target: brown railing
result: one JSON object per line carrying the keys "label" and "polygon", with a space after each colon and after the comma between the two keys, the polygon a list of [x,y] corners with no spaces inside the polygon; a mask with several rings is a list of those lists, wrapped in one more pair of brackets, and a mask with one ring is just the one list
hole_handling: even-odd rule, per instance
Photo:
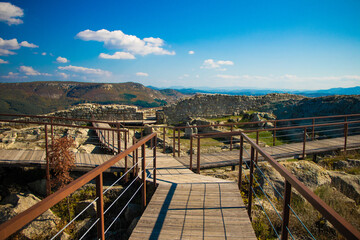
{"label": "brown railing", "polygon": [[241,144],[239,162],[239,177],[238,184],[240,190],[242,184],[243,146],[244,140],[251,145],[249,182],[248,197],[248,206],[247,208],[250,219],[252,219],[251,211],[252,209],[252,197],[255,193],[254,188],[254,167],[257,163],[255,157],[255,153],[259,153],[281,176],[285,178],[284,197],[283,208],[281,220],[282,221],[281,234],[281,239],[287,239],[290,232],[289,227],[289,219],[291,207],[290,204],[292,187],[296,189],[301,195],[335,227],[339,232],[341,234],[348,239],[360,239],[360,232],[355,228],[309,189],[284,167],[275,160],[265,151],[250,138],[245,133],[241,133],[240,136],[240,146]]}
{"label": "brown railing", "polygon": [[[180,157],[181,141],[181,131],[187,128],[198,129],[212,127],[229,127],[231,133],[235,127],[246,126],[259,126],[259,124],[263,125],[267,123],[271,123],[275,126],[264,129],[260,127],[256,130],[251,131],[273,131],[273,144],[275,147],[277,135],[277,131],[285,130],[287,129],[283,127],[279,127],[279,125],[283,125],[287,123],[290,124],[293,122],[311,120],[311,124],[302,125],[308,129],[306,130],[312,129],[312,136],[315,136],[314,132],[316,127],[320,127],[322,123],[317,123],[316,120],[328,120],[330,121],[334,119],[339,119],[343,122],[348,122],[349,118],[360,117],[360,114],[349,114],[347,115],[340,115],[326,116],[314,117],[298,118],[288,119],[272,120],[252,122],[240,122],[236,123],[216,124],[203,125],[193,126],[186,126],[172,127],[173,131],[173,156],[176,157],[176,151],[178,151],[178,157]],[[233,148],[233,139],[230,135],[230,150],[234,149]],[[215,133],[207,133],[210,135]],[[328,125],[323,125],[324,126]]]}
{"label": "brown railing", "polygon": [[[0,225],[0,239],[5,239],[13,234],[59,202],[95,178],[96,184],[97,224],[97,237],[101,239],[105,239],[104,210],[103,194],[108,190],[103,191],[103,173],[119,161],[123,159],[130,154],[138,151],[138,148],[141,148],[141,167],[142,165],[141,179],[142,207],[146,208],[146,165],[145,146],[147,142],[152,141],[153,143],[153,182],[156,187],[156,133],[152,133],[135,143],[134,145],[115,156],[108,161],[102,164],[91,171],[78,178],[63,188],[52,194],[33,206],[4,223]],[[139,167],[134,165],[132,169],[136,169]],[[138,160],[138,154],[136,154],[136,163]],[[110,226],[107,230],[112,226]]]}
{"label": "brown railing", "polygon": [[[272,129],[261,129],[240,131],[226,132],[215,133],[195,134],[190,137],[190,165],[189,167],[192,171],[193,161],[193,139],[196,138],[197,140],[197,173],[200,173],[201,159],[201,138],[213,138],[230,137],[239,136],[245,133],[249,133],[256,132],[256,143],[259,144],[259,132],[268,131],[277,131],[286,130],[299,129],[303,130],[302,137],[301,141],[303,146],[302,149],[302,158],[305,158],[306,154],[307,132],[310,128],[313,134],[316,127],[343,126],[343,131],[344,143],[342,147],[338,147],[343,149],[345,154],[347,150],[348,146],[348,135],[349,125],[354,124],[360,124],[360,121],[345,121],[347,122],[342,122],[319,124],[299,126],[285,127],[280,127]],[[312,140],[315,140],[314,136],[312,136]],[[256,159],[258,158],[258,154],[256,154]]]}

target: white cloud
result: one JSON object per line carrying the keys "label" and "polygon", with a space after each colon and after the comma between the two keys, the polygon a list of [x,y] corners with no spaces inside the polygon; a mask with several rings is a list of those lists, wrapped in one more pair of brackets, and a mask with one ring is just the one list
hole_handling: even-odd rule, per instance
{"label": "white cloud", "polygon": [[191,50],[191,51],[188,52],[188,54],[193,55],[195,52]]}
{"label": "white cloud", "polygon": [[19,70],[21,71],[19,72],[23,72],[25,75],[32,76],[36,76],[41,75],[41,73],[33,69],[32,67],[28,66],[20,66]]}
{"label": "white cloud", "polygon": [[4,56],[17,54],[14,52],[9,50],[17,50],[21,48],[22,47],[37,48],[38,46],[34,44],[24,41],[19,44],[16,38],[8,40],[2,39],[0,36],[0,56]]}
{"label": "white cloud", "polygon": [[2,21],[8,24],[9,25],[15,25],[23,23],[24,22],[20,19],[18,18],[23,17],[24,14],[22,9],[10,3],[6,2],[0,2],[0,21]]}
{"label": "white cloud", "polygon": [[5,64],[9,63],[9,62],[2,59],[0,59],[0,64]]}
{"label": "white cloud", "polygon": [[69,78],[69,74],[63,73],[64,72],[59,72],[58,74],[65,79]]}
{"label": "white cloud", "polygon": [[111,74],[111,72],[99,69],[87,68],[78,66],[74,66],[71,65],[63,67],[58,67],[58,69],[63,70],[65,70],[80,73],[86,74],[97,75],[110,76]]}
{"label": "white cloud", "polygon": [[147,73],[142,72],[138,72],[137,71],[136,76],[147,77],[150,75]]}
{"label": "white cloud", "polygon": [[37,48],[40,47],[36,45],[28,42],[26,41],[22,41],[19,45],[23,47],[33,48]]}
{"label": "white cloud", "polygon": [[215,61],[212,59],[208,59],[204,61],[202,66],[201,67],[201,68],[206,69],[213,69],[225,71],[226,69],[224,68],[220,68],[224,65],[233,65],[235,64],[231,61],[222,61],[224,60]]}
{"label": "white cloud", "polygon": [[126,52],[116,52],[112,55],[106,54],[105,53],[101,53],[99,56],[99,58],[108,59],[135,59],[135,56],[130,53]]}
{"label": "white cloud", "polygon": [[86,30],[78,33],[76,36],[82,40],[87,41],[92,41],[104,42],[104,46],[111,49],[121,49],[134,55],[142,55],[142,56],[150,54],[161,55],[175,55],[175,51],[169,51],[162,48],[164,44],[163,39],[150,37],[141,39],[136,36],[124,34],[121,30],[109,31],[105,29],[96,31]]}
{"label": "white cloud", "polygon": [[26,76],[19,76],[19,73],[17,73],[9,72],[8,75],[2,76],[0,77],[8,79],[23,78],[29,78]]}
{"label": "white cloud", "polygon": [[48,53],[44,52],[40,54],[43,56],[46,56],[47,54]]}
{"label": "white cloud", "polygon": [[68,59],[67,59],[63,57],[60,56],[55,60],[59,63],[65,63],[69,62]]}
{"label": "white cloud", "polygon": [[39,75],[46,76],[52,76],[52,74],[46,73],[41,73],[37,71],[30,66],[20,66],[19,69],[19,71],[23,73],[28,76],[41,76]]}

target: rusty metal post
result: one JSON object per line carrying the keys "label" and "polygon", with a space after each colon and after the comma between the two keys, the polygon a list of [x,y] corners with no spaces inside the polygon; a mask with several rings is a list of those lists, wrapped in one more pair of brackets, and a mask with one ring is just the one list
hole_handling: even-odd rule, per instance
{"label": "rusty metal post", "polygon": [[121,151],[121,136],[119,123],[117,123],[117,141],[118,155]]}
{"label": "rusty metal post", "polygon": [[156,155],[157,141],[157,137],[156,135],[153,139],[154,143],[153,152],[153,179],[154,187],[156,187]]}
{"label": "rusty metal post", "polygon": [[316,139],[315,138],[315,118],[313,118],[312,121],[312,140]]}
{"label": "rusty metal post", "polygon": [[[128,168],[128,157],[126,154],[125,159],[125,172],[127,172]],[[125,130],[125,135],[124,139],[125,137],[125,141],[124,145],[125,145],[124,147],[126,151],[127,147],[127,135],[128,135],[126,131]],[[128,182],[128,174],[126,174],[125,177],[125,182]]]}
{"label": "rusty metal post", "polygon": [[253,179],[254,161],[254,147],[251,147],[251,151],[250,166],[250,178],[249,182],[248,199],[248,213],[250,220],[251,222],[252,220],[251,212],[252,204],[252,193]]}
{"label": "rusty metal post", "polygon": [[193,137],[191,134],[190,139],[190,167],[189,167],[192,172],[192,167],[193,153]]}
{"label": "rusty metal post", "polygon": [[[259,131],[257,128],[256,135],[256,143],[258,146],[259,142]],[[258,162],[258,151],[256,151],[256,165]]]}
{"label": "rusty metal post", "polygon": [[[231,136],[230,141],[230,151],[232,151],[233,147],[233,136]],[[231,127],[230,131],[233,132],[233,125],[231,125]]]}
{"label": "rusty metal post", "polygon": [[98,198],[96,202],[97,202],[97,218],[99,218],[99,220],[97,224],[97,235],[98,239],[100,239],[104,240],[105,238],[104,229],[105,231],[104,222],[104,212],[103,191],[103,175],[101,172],[96,178],[96,197]]}
{"label": "rusty metal post", "polygon": [[115,151],[115,139],[114,132],[116,131],[112,131],[112,147],[114,153]]}
{"label": "rusty metal post", "polygon": [[54,143],[54,129],[53,122],[53,118],[50,118],[51,124],[51,145],[55,144]]}
{"label": "rusty metal post", "polygon": [[198,137],[197,140],[197,174],[200,174],[200,137]]}
{"label": "rusty metal post", "polygon": [[[135,149],[132,153],[132,157],[133,161],[132,160],[133,166],[135,166]],[[132,177],[135,177],[136,175],[135,176],[136,168],[137,167],[133,167],[132,173]],[[132,145],[134,145],[135,144],[135,140],[133,136],[132,141]]]}
{"label": "rusty metal post", "polygon": [[281,240],[287,240],[288,238],[288,232],[287,228],[289,223],[290,204],[291,196],[291,185],[286,179],[285,181],[284,199],[284,203],[282,217],[282,227],[281,236]]}
{"label": "rusty metal post", "polygon": [[127,130],[128,135],[127,133],[128,138],[127,136],[127,142],[130,142],[130,130]]}
{"label": "rusty metal post", "polygon": [[46,191],[48,197],[51,193],[50,172],[49,154],[48,145],[48,128],[46,123],[44,128],[45,132],[45,143],[46,161]]}
{"label": "rusty metal post", "polygon": [[136,167],[136,175],[140,174],[139,173],[139,169],[138,158],[138,148],[136,148],[135,153]]}
{"label": "rusty metal post", "polygon": [[[152,150],[153,146],[153,141],[151,139],[150,143],[150,147]],[[149,132],[153,133],[153,128],[151,126],[151,131]]]}
{"label": "rusty metal post", "polygon": [[106,130],[107,134],[107,140],[106,144],[108,147],[110,151],[110,142],[109,137],[110,133],[109,135],[109,130]]}
{"label": "rusty metal post", "polygon": [[142,209],[144,210],[146,206],[146,178],[145,159],[145,145],[144,143],[141,147],[142,159],[142,185],[143,183],[142,190]]}
{"label": "rusty metal post", "polygon": [[165,127],[163,127],[163,152],[164,154],[166,149],[164,148],[166,148],[165,145],[165,134],[166,134],[165,130],[166,132]]}
{"label": "rusty metal post", "polygon": [[345,123],[344,130],[344,152],[345,156],[347,152],[347,145],[348,131],[348,123]]}
{"label": "rusty metal post", "polygon": [[140,128],[141,136],[142,139],[143,137],[143,130],[144,129]]}
{"label": "rusty metal post", "polygon": [[274,127],[273,130],[274,128],[273,133],[273,146],[277,145],[276,144],[276,130],[277,122],[275,119],[274,123]]}
{"label": "rusty metal post", "polygon": [[178,157],[180,157],[180,127],[178,130]]}
{"label": "rusty metal post", "polygon": [[175,157],[175,150],[176,152],[175,147],[175,128],[173,128],[173,157]]}
{"label": "rusty metal post", "polygon": [[242,180],[242,172],[243,156],[243,137],[241,134],[240,141],[240,150],[239,163],[239,167],[238,184],[239,189],[241,192]]}
{"label": "rusty metal post", "polygon": [[303,139],[303,151],[302,158],[305,159],[305,154],[306,140],[306,133],[307,129],[305,126],[304,130]]}

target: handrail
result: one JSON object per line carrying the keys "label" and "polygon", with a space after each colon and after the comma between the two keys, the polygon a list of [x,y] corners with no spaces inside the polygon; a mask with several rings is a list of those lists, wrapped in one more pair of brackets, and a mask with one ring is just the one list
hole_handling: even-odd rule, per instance
{"label": "handrail", "polygon": [[243,132],[248,133],[260,131],[265,131],[282,130],[286,130],[302,128],[322,127],[349,124],[353,124],[360,123],[360,119],[356,121],[339,122],[333,123],[329,123],[310,125],[291,126],[289,127],[277,127],[265,129],[247,130],[240,131],[224,132],[205,133],[201,134],[193,134],[192,136],[196,138],[201,137],[199,138],[212,136],[213,137],[226,136],[230,136],[239,135]]}
{"label": "handrail", "polygon": [[132,146],[94,169],[75,180],[63,188],[52,194],[33,206],[21,213],[17,215],[8,221],[0,225],[0,239],[5,239],[39,216],[47,210],[52,207],[66,197],[93,179],[102,175],[102,173],[108,169],[129,154],[145,144],[148,141],[156,137],[156,133],[153,133],[140,140]]}
{"label": "handrail", "polygon": [[[242,140],[245,139],[252,147],[252,157],[251,161],[254,161],[253,157],[253,148],[265,158],[285,179],[289,183],[306,199],[307,199],[312,206],[316,209],[342,234],[349,239],[360,239],[360,232],[342,217],[333,209],[330,207],[322,200],[309,189],[292,174],[283,166],[275,160],[265,151],[259,146],[249,137],[245,133],[241,133]],[[238,180],[241,181],[241,176]],[[290,187],[285,187],[286,189]],[[290,190],[291,192],[291,185]],[[241,166],[238,167],[241,168]]]}
{"label": "handrail", "polygon": [[34,115],[18,114],[4,114],[0,113],[0,116],[10,116],[26,118],[45,118],[52,119],[67,120],[71,121],[88,122],[105,123],[109,123],[113,124],[118,122],[112,121],[105,121],[86,119],[69,118],[53,116],[38,115]]}

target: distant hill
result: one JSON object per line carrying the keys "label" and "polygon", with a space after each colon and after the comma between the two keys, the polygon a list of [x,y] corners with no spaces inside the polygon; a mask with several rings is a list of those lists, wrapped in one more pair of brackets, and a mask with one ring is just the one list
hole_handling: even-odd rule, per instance
{"label": "distant hill", "polygon": [[[300,95],[310,97],[330,96],[335,95],[360,95],[360,87],[344,88],[333,88],[325,90],[307,90],[303,91],[285,90],[281,90],[259,89],[245,89],[223,88],[198,88],[200,89],[189,88],[173,87],[179,92],[185,94],[208,93],[212,93],[234,95],[256,95],[254,96],[264,95],[272,93],[287,93]],[[156,89],[161,91],[161,89],[157,88]],[[150,88],[154,88],[151,85]]]}
{"label": "distant hill", "polygon": [[67,108],[72,105],[80,103],[89,102],[103,104],[122,104],[133,105],[141,107],[155,107],[162,106],[168,103],[172,103],[178,99],[185,97],[185,95],[175,90],[163,90],[159,91],[143,86],[142,84],[129,82],[127,83],[94,83],[72,82],[28,82],[24,83],[0,83],[0,113],[42,114]]}

